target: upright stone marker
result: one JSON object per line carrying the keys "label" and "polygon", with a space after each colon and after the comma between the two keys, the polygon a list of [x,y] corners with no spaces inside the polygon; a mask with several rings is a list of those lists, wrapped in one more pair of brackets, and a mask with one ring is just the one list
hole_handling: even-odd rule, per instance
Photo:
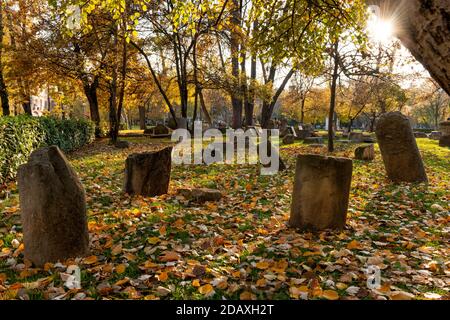
{"label": "upright stone marker", "polygon": [[86,213],[85,191],[78,177],[58,147],[52,146],[37,150],[32,153],[27,164],[21,165],[18,171],[18,181],[25,250],[25,257],[38,266],[42,266],[47,262],[61,261],[70,258],[85,256],[88,252],[88,246],[89,242]]}
{"label": "upright stone marker", "polygon": [[360,160],[374,160],[375,152],[373,143],[368,145],[366,145],[360,146],[356,148],[354,153],[355,155],[355,159]]}
{"label": "upright stone marker", "polygon": [[125,177],[124,192],[135,195],[152,196],[167,194],[170,180],[171,162],[171,157],[172,147],[168,147],[161,150],[152,152],[130,154],[126,160],[125,167]]}
{"label": "upright stone marker", "polygon": [[382,115],[378,121],[376,128],[376,134],[388,178],[395,182],[427,182],[427,178],[420,153],[408,118],[399,112],[392,112]]}
{"label": "upright stone marker", "polygon": [[450,121],[445,121],[440,123],[440,129],[442,133],[442,135],[439,140],[439,145],[442,147],[450,147]]}
{"label": "upright stone marker", "polygon": [[339,229],[343,229],[345,225],[348,205],[352,173],[352,160],[345,158],[339,158],[308,154],[298,156],[296,166],[294,185],[292,196],[291,212],[289,224],[293,227],[308,230]]}

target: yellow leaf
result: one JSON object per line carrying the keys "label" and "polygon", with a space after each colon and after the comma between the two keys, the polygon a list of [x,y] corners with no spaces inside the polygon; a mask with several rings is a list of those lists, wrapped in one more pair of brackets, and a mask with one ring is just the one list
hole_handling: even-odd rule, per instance
{"label": "yellow leaf", "polygon": [[196,287],[200,287],[200,283],[199,279],[196,279],[192,281],[192,286]]}
{"label": "yellow leaf", "polygon": [[361,249],[362,247],[360,243],[358,241],[354,240],[349,243],[348,242],[347,249]]}
{"label": "yellow leaf", "polygon": [[269,267],[269,263],[266,261],[261,261],[257,263],[256,262],[256,266],[258,269],[262,269],[262,270],[270,268]]}
{"label": "yellow leaf", "polygon": [[157,237],[150,237],[149,239],[148,237],[148,241],[150,244],[154,244],[153,245],[158,243],[159,241],[160,243],[160,239]]}
{"label": "yellow leaf", "polygon": [[164,236],[166,233],[166,226],[162,226],[159,230],[160,235]]}
{"label": "yellow leaf", "polygon": [[49,271],[53,266],[53,265],[52,263],[48,263],[48,262],[44,264],[44,269],[45,271]]}
{"label": "yellow leaf", "polygon": [[126,269],[126,265],[124,264],[120,264],[116,266],[115,269],[116,273],[120,274],[124,273]]}
{"label": "yellow leaf", "polygon": [[337,282],[339,283],[336,283],[336,287],[341,290],[343,290],[347,288],[349,286],[341,282]]}
{"label": "yellow leaf", "polygon": [[96,263],[98,259],[96,259],[98,258],[94,255],[87,257],[83,260],[84,264],[92,264]]}
{"label": "yellow leaf", "polygon": [[145,268],[154,268],[158,266],[158,265],[150,261],[146,261],[144,265]]}
{"label": "yellow leaf", "polygon": [[177,219],[174,223],[173,225],[175,226],[173,227],[180,228],[184,226],[184,221],[181,219]]}
{"label": "yellow leaf", "polygon": [[132,261],[136,260],[137,257],[134,255],[130,253],[126,253],[124,256],[127,260]]}
{"label": "yellow leaf", "polygon": [[0,241],[0,247],[4,245],[4,242],[1,238]]}
{"label": "yellow leaf", "polygon": [[302,255],[306,257],[307,256],[321,255],[322,253],[319,251],[312,252],[310,251],[308,252],[306,252]]}
{"label": "yellow leaf", "polygon": [[180,258],[179,254],[173,251],[167,251],[169,252],[165,252],[163,256],[160,257],[160,261],[164,262],[175,261],[179,260]]}
{"label": "yellow leaf", "polygon": [[213,286],[210,284],[206,284],[206,285],[199,287],[198,290],[201,294],[206,295],[210,294],[214,290]]}
{"label": "yellow leaf", "polygon": [[250,292],[246,291],[245,291],[240,294],[240,300],[252,300],[256,298],[255,295]]}
{"label": "yellow leaf", "polygon": [[116,245],[111,249],[111,254],[113,255],[117,255],[121,253],[122,251],[122,244],[120,243]]}
{"label": "yellow leaf", "polygon": [[339,298],[339,296],[337,292],[333,290],[324,290],[322,294],[322,298],[323,297],[329,300],[338,300]]}
{"label": "yellow leaf", "polygon": [[232,272],[232,276],[235,278],[240,278],[241,274],[239,270]]}
{"label": "yellow leaf", "polygon": [[259,279],[258,279],[256,283],[256,286],[259,287],[264,287],[266,284],[266,280],[263,278]]}
{"label": "yellow leaf", "polygon": [[164,282],[168,279],[168,275],[167,272],[163,272],[159,274],[158,277],[159,281]]}

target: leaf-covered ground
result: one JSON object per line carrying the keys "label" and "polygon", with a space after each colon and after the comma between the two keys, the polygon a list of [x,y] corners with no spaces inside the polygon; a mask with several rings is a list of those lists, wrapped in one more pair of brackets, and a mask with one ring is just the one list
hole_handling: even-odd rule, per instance
{"label": "leaf-covered ground", "polygon": [[[12,183],[10,197],[0,203],[0,299],[223,299],[450,299],[449,209],[450,171],[450,149],[438,147],[436,140],[418,139],[429,179],[429,185],[413,184],[393,185],[386,178],[379,151],[374,162],[354,161],[350,206],[346,229],[342,232],[300,233],[288,226],[295,155],[302,153],[326,153],[300,144],[283,147],[281,153],[289,169],[275,176],[259,176],[259,166],[241,165],[173,166],[169,195],[151,198],[131,197],[121,192],[126,154],[159,148],[169,142],[139,138],[128,138],[132,147],[124,151],[109,147],[106,141],[99,141],[69,156],[87,191],[91,255],[81,259],[46,265],[44,269],[37,269],[24,259],[17,190]],[[177,188],[188,186],[218,188],[225,196],[217,203],[194,204],[177,195]],[[66,268],[74,263],[81,268],[82,289],[68,289],[63,285],[67,277]],[[366,269],[370,264],[381,268],[381,287],[377,290],[368,288]],[[355,145],[341,144],[335,155],[351,157]]]}

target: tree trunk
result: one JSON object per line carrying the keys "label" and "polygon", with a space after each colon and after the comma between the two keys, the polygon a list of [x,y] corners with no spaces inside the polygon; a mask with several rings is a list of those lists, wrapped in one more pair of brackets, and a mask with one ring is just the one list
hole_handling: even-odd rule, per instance
{"label": "tree trunk", "polygon": [[336,91],[338,75],[338,40],[333,45],[333,51],[334,57],[333,61],[334,65],[331,84],[330,99],[330,105],[328,119],[328,151],[333,153],[334,149],[334,130],[333,126],[334,122],[335,107],[336,101]]}
{"label": "tree trunk", "polygon": [[301,116],[300,121],[303,125],[304,121],[304,117],[305,113],[304,109],[305,105],[305,98],[302,98],[301,103]]}
{"label": "tree trunk", "polygon": [[4,79],[3,71],[4,71],[2,58],[3,56],[3,37],[4,33],[3,24],[3,1],[1,1],[0,4],[0,95],[3,115],[6,116],[10,115],[9,99],[8,96],[7,87],[5,82]]}
{"label": "tree trunk", "polygon": [[450,93],[450,2],[446,0],[367,0],[367,4],[374,4],[379,5],[382,11],[381,16],[389,18],[391,15],[395,25],[396,35],[405,47],[407,47],[415,58],[428,70],[431,75],[448,94]]}
{"label": "tree trunk", "polygon": [[[122,36],[122,50],[121,73],[121,79],[117,110],[117,121],[114,128],[114,134],[116,141],[119,133],[120,125],[120,121],[122,113],[124,99],[125,91],[126,80],[127,62],[128,55],[127,54],[127,43],[126,38],[124,33]],[[127,30],[127,26],[126,22],[124,22],[121,30]]]}
{"label": "tree trunk", "polygon": [[353,123],[354,119],[352,117],[349,122],[348,128],[348,132],[349,134],[352,130]]}
{"label": "tree trunk", "polygon": [[200,87],[199,91],[199,95],[201,108],[204,116],[205,116],[205,119],[210,126],[212,126],[212,120],[210,115],[206,107],[206,106],[203,95],[202,90]]}
{"label": "tree trunk", "polygon": [[[118,132],[116,132],[116,128],[120,120],[117,117],[117,81],[118,73],[117,69],[118,67],[116,62],[112,67],[111,81],[109,85],[109,110],[110,140],[114,145],[117,141],[118,136]],[[118,53],[118,32],[117,27],[114,27],[113,42],[113,46],[114,50],[113,55],[115,61],[117,61]]]}
{"label": "tree trunk", "polygon": [[[242,100],[238,92],[240,87],[239,70],[239,35],[237,31],[233,28],[231,32],[230,49],[231,53],[232,71],[232,75],[234,79],[234,84],[231,90],[231,96],[233,112],[232,125],[233,129],[241,128],[242,124]],[[233,0],[233,7],[231,22],[232,20],[232,25],[236,27],[240,25],[240,4],[238,0]]]}
{"label": "tree trunk", "polygon": [[28,101],[22,102],[22,107],[25,114],[32,116],[31,104],[28,98]]}
{"label": "tree trunk", "polygon": [[[0,96],[2,108],[2,111],[4,116],[8,116],[10,115],[10,111],[9,100],[7,89],[5,82],[4,82],[2,66],[0,66]],[[0,58],[1,60],[1,55]]]}
{"label": "tree trunk", "polygon": [[252,126],[254,125],[253,120],[254,106],[255,98],[255,92],[256,70],[256,56],[254,53],[251,58],[250,84],[248,92],[248,97],[247,102],[245,106],[245,113],[246,125],[248,126]]}
{"label": "tree trunk", "polygon": [[98,103],[97,90],[99,84],[98,82],[98,78],[97,76],[92,84],[90,84],[86,82],[83,86],[84,92],[88,101],[89,105],[91,122],[92,120],[95,124],[95,135],[97,138],[100,137],[101,133],[100,122],[100,116]]}

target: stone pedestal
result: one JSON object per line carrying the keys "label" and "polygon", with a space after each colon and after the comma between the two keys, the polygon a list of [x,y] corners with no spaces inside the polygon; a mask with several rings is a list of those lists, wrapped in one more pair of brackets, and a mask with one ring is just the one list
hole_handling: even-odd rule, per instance
{"label": "stone pedestal", "polygon": [[136,154],[132,154],[126,159],[125,168],[125,175],[124,192],[132,195],[155,196],[165,194],[167,194],[170,180],[171,162],[171,157],[172,147],[168,147],[158,151]]}
{"label": "stone pedestal", "polygon": [[18,171],[18,181],[25,250],[25,257],[40,268],[47,262],[55,262],[87,255],[89,242],[86,213],[85,191],[78,177],[58,147],[54,146],[37,150],[32,153],[28,162],[20,167]]}
{"label": "stone pedestal", "polygon": [[289,222],[292,227],[308,230],[339,229],[344,229],[348,205],[352,173],[352,159],[328,157],[317,155],[299,155],[297,158],[294,185],[292,196],[291,213]]}
{"label": "stone pedestal", "polygon": [[378,121],[376,128],[376,134],[388,178],[395,182],[427,182],[427,178],[420,153],[408,118],[399,112],[393,112],[382,115]]}

